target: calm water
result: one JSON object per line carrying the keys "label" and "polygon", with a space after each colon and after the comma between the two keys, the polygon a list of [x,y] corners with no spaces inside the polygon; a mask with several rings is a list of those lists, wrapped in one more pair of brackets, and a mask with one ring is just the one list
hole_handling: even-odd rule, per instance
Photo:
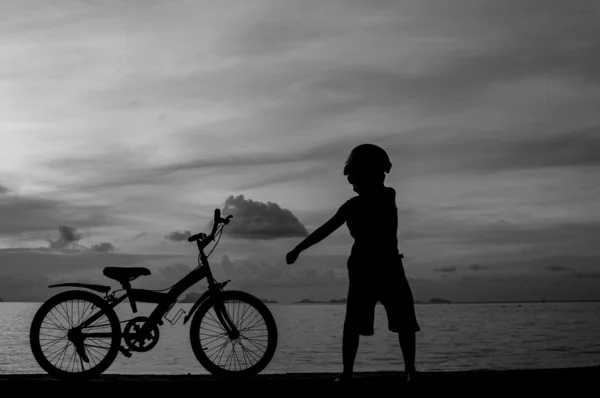
{"label": "calm water", "polygon": [[[588,366],[600,364],[600,303],[543,303],[537,304],[490,304],[417,305],[417,312],[422,330],[417,336],[417,367],[423,371],[442,371],[488,369],[496,370]],[[280,339],[275,357],[264,373],[307,372],[338,372],[342,367],[341,346],[341,334],[345,307],[341,305],[269,305],[277,321]],[[165,321],[158,345],[148,353],[134,353],[131,359],[120,355],[106,373],[206,374],[193,355],[189,344],[188,325],[183,326],[182,317],[174,326]],[[0,373],[42,373],[31,354],[28,341],[28,329],[32,318],[40,303],[0,303]],[[357,357],[356,371],[403,370],[403,363],[400,349],[395,335],[387,331],[385,310],[379,305],[376,312],[376,336],[362,338]],[[132,316],[131,309],[124,302],[120,307],[119,315],[125,319]],[[153,306],[138,304],[139,313],[147,315]],[[179,304],[179,308],[188,309],[192,304]]]}

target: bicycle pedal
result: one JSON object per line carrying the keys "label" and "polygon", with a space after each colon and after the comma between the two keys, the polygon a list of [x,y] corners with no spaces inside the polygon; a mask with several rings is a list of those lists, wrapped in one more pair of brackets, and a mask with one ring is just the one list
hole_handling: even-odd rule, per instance
{"label": "bicycle pedal", "polygon": [[120,347],[120,351],[125,357],[130,358],[132,357],[132,355],[130,351],[122,347]]}

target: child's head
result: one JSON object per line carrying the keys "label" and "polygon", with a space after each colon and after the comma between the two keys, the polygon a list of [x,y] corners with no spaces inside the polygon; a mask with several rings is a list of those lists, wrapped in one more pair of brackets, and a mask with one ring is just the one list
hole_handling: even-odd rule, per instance
{"label": "child's head", "polygon": [[353,185],[354,191],[360,194],[368,192],[375,188],[381,188],[385,179],[385,174],[390,172],[391,168],[391,162],[386,152],[380,147],[376,145],[367,143],[359,145],[352,150],[348,156],[344,170],[344,175],[348,175],[348,181]]}

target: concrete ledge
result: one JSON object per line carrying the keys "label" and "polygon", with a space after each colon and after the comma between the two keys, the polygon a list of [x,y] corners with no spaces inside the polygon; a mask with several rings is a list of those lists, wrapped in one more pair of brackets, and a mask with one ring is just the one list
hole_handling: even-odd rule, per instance
{"label": "concrete ledge", "polygon": [[487,396],[497,390],[514,390],[517,395],[525,390],[539,393],[541,391],[555,391],[558,387],[584,391],[588,388],[597,386],[600,379],[600,366],[572,368],[493,371],[420,372],[412,384],[406,385],[402,372],[377,372],[357,373],[354,381],[349,384],[340,386],[332,383],[335,373],[306,373],[266,374],[243,380],[226,380],[204,375],[135,375],[105,374],[96,379],[86,382],[65,382],[54,379],[44,374],[10,375],[0,375],[0,389],[4,396],[11,397],[28,393],[43,394],[57,393],[62,395],[84,395],[100,393],[116,394],[141,394],[147,396],[153,396],[158,393],[179,393],[187,390],[197,395],[221,393],[239,393],[243,394],[273,392],[280,394],[320,392],[348,389],[354,391],[412,390],[427,391],[434,389],[446,388],[446,392],[460,386],[457,390],[463,392],[470,390],[484,392]]}

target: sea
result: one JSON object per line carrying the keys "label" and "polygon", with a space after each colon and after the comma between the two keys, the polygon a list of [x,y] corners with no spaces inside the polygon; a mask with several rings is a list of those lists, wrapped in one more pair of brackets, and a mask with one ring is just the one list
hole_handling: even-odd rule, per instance
{"label": "sea", "polygon": [[[552,303],[456,304],[416,304],[416,310],[421,329],[417,334],[416,364],[419,371],[456,371],[526,369],[577,367],[600,365],[600,302],[580,302]],[[342,368],[342,334],[345,304],[267,304],[277,322],[279,341],[274,358],[263,373],[339,372]],[[147,353],[134,353],[130,359],[120,354],[105,374],[209,374],[196,359],[191,349],[189,335],[189,323],[184,326],[182,317],[174,324],[166,322],[161,326],[159,343]],[[41,303],[9,303],[0,303],[0,374],[37,374],[44,373],[31,354],[28,337],[31,320]],[[396,335],[388,331],[386,313],[379,304],[376,308],[375,335],[361,338],[356,360],[355,371],[402,371],[404,367],[401,350]],[[127,300],[117,307],[117,313],[122,320],[141,315],[148,315],[153,308],[153,304],[138,304],[138,313],[133,314]],[[179,308],[188,312],[192,304],[181,303],[174,307],[169,316],[174,315]]]}

